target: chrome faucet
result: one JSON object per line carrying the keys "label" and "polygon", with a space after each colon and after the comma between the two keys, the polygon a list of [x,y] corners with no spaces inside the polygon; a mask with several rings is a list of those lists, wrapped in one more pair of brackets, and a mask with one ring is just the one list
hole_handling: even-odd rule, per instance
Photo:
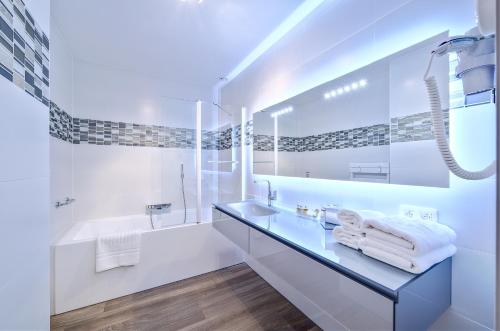
{"label": "chrome faucet", "polygon": [[254,183],[265,182],[267,183],[268,187],[268,198],[267,196],[268,202],[268,206],[270,207],[272,206],[272,202],[273,200],[277,200],[277,192],[276,190],[274,191],[271,190],[271,184],[269,180],[264,180],[260,181],[254,180]]}

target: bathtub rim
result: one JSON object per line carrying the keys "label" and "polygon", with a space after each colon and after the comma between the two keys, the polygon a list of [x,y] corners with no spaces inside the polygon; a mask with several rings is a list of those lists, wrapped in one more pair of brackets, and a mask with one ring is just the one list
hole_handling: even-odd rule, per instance
{"label": "bathtub rim", "polygon": [[[94,223],[118,221],[120,220],[138,218],[142,218],[148,222],[149,222],[149,215],[144,214],[132,215],[112,217],[106,218],[85,220],[76,222],[61,236],[62,237],[50,246],[57,247],[82,243],[90,242],[94,242],[97,238],[97,237],[81,239],[77,240],[73,239],[77,233],[81,230],[84,225],[88,223]],[[152,229],[145,231],[141,231],[141,234],[156,232],[182,227],[204,224],[213,222],[210,220],[203,220],[199,222],[194,221],[194,222],[185,223],[168,226],[157,229]]]}

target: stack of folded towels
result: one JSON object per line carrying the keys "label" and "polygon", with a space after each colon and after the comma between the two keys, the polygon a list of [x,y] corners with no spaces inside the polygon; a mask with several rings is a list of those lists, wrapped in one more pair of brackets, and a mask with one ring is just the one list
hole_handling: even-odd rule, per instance
{"label": "stack of folded towels", "polygon": [[379,220],[386,217],[384,214],[376,211],[368,210],[357,211],[344,209],[337,213],[338,220],[340,221],[340,226],[337,226],[333,231],[333,235],[338,242],[342,244],[355,249],[359,249],[359,243],[364,237],[364,231],[363,224],[369,220]]}
{"label": "stack of folded towels", "polygon": [[456,250],[454,243],[456,239],[456,235],[454,231],[445,225],[430,221],[420,220],[414,220],[403,217],[390,217],[377,220],[374,219],[366,220],[362,226],[365,236],[359,243],[359,247],[364,254],[412,273],[418,274],[423,272],[432,266],[455,254]]}
{"label": "stack of folded towels", "polygon": [[445,225],[430,221],[409,219],[401,216],[395,217],[388,217],[382,213],[368,210],[357,211],[351,210],[342,210],[337,214],[341,224],[333,230],[333,235],[339,243],[355,249],[361,249],[364,254],[409,272],[418,274],[423,272],[438,263],[455,254],[456,250],[454,243],[456,239],[456,235],[454,231]]}

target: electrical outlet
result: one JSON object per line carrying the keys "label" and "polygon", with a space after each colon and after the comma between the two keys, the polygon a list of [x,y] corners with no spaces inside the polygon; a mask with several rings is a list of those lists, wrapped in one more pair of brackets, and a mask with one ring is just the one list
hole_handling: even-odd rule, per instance
{"label": "electrical outlet", "polygon": [[418,206],[406,205],[400,205],[399,210],[401,215],[415,220],[438,221],[438,210],[434,208],[422,207]]}

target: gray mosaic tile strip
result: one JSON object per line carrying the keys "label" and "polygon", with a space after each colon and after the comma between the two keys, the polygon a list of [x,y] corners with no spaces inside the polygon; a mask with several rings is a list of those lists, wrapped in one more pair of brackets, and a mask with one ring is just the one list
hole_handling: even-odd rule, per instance
{"label": "gray mosaic tile strip", "polygon": [[253,147],[255,151],[274,151],[274,136],[266,135],[253,135]]}
{"label": "gray mosaic tile strip", "polygon": [[245,143],[248,147],[249,146],[253,144],[253,121],[249,121],[246,123],[245,134]]}
{"label": "gray mosaic tile strip", "polygon": [[[433,140],[434,138],[431,115],[431,112],[424,112],[402,117],[391,118],[391,143],[409,142],[414,141]],[[444,113],[445,125],[447,133],[449,135],[449,112],[447,109]]]}
{"label": "gray mosaic tile strip", "polygon": [[32,16],[22,0],[0,0],[0,75],[7,79],[42,103],[49,107],[50,105],[50,76],[49,67],[50,69],[49,52],[50,44],[49,39]]}
{"label": "gray mosaic tile strip", "polygon": [[54,102],[50,102],[50,118],[49,131],[50,135],[58,139],[71,143],[73,143],[73,118],[67,113],[63,110],[58,107]]}
{"label": "gray mosaic tile strip", "polygon": [[[194,129],[176,128],[162,126],[144,125],[120,122],[102,121],[89,119],[73,118],[52,101],[50,104],[50,134],[54,137],[75,144],[115,145],[130,146],[194,149],[196,146],[196,134]],[[207,150],[222,150],[234,148],[233,142],[238,141],[233,139],[235,128],[228,127],[215,131],[210,131],[206,130],[202,131],[202,149]]]}
{"label": "gray mosaic tile strip", "polygon": [[222,128],[217,131],[212,131],[202,130],[202,149],[207,150],[219,150],[230,149],[232,145],[232,128],[228,127],[226,128]]}
{"label": "gray mosaic tile strip", "polygon": [[73,118],[73,144],[113,145],[151,147],[172,148],[193,149],[196,147],[196,135],[194,129],[180,128],[175,128],[151,125],[144,125],[131,123],[104,121],[88,119]]}
{"label": "gray mosaic tile strip", "polygon": [[[390,141],[390,126],[386,124],[376,125],[332,132],[322,134],[303,137],[292,137],[280,136],[278,140],[278,150],[286,152],[304,152],[335,149],[356,148],[370,146],[376,146],[389,145]],[[266,135],[254,135],[254,150],[259,151],[270,151],[274,150],[274,137]]]}
{"label": "gray mosaic tile strip", "polygon": [[[225,149],[236,147],[241,147],[241,124],[238,124],[238,125],[232,128],[232,144],[231,146],[227,145]],[[248,146],[252,145],[253,141],[253,121],[249,121],[245,123],[245,145]]]}
{"label": "gray mosaic tile strip", "polygon": [[240,125],[238,125],[232,128],[232,145],[230,148],[234,147],[235,148],[241,147],[241,134],[242,126]]}

